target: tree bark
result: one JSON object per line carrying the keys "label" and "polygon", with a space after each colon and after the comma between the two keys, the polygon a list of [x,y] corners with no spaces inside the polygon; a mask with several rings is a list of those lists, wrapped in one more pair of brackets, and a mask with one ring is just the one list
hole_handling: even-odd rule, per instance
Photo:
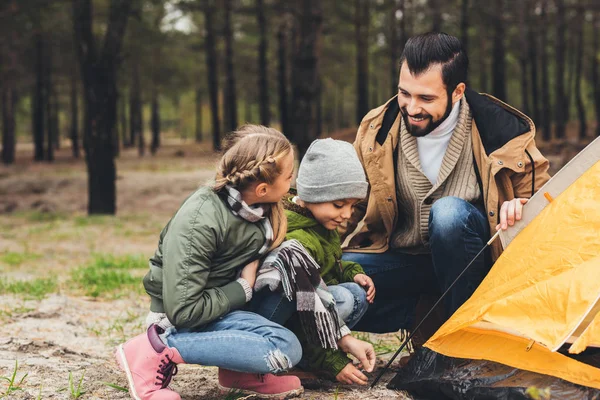
{"label": "tree bark", "polygon": [[32,126],[34,146],[34,161],[44,161],[44,155],[45,121],[45,84],[44,61],[44,46],[43,37],[41,32],[34,33],[35,51],[35,79],[34,92],[32,98]]}
{"label": "tree bark", "polygon": [[494,96],[503,101],[507,101],[505,70],[505,52],[504,39],[505,35],[504,18],[504,8],[505,0],[497,0],[495,3],[497,8],[493,20],[494,27],[493,48],[492,75],[492,92]]}
{"label": "tree bark", "polygon": [[288,81],[287,76],[288,72],[287,53],[286,51],[288,39],[287,31],[288,27],[287,17],[284,14],[279,25],[277,36],[278,44],[278,72],[277,77],[278,81],[279,113],[282,132],[287,135],[291,134],[289,125],[288,94]]}
{"label": "tree bark", "polygon": [[15,160],[16,144],[15,132],[16,122],[15,118],[17,101],[17,96],[13,80],[8,80],[3,84],[2,93],[2,151],[1,155],[2,161],[5,165],[13,164]]}
{"label": "tree bark", "polygon": [[581,87],[584,52],[584,34],[585,14],[585,10],[580,7],[577,11],[576,25],[577,41],[576,49],[577,49],[575,73],[575,97],[578,116],[580,123],[579,136],[580,140],[585,139],[587,132],[586,110],[584,105],[582,91]]}
{"label": "tree bark", "polygon": [[116,80],[122,42],[131,6],[131,0],[111,0],[108,21],[103,46],[99,49],[93,35],[92,22],[92,7],[91,0],[73,0],[73,23],[77,54],[79,58],[84,90],[85,115],[84,132],[84,144],[88,174],[88,214],[114,214],[116,210],[116,168],[114,160],[113,138],[116,121],[116,105],[117,99]]}
{"label": "tree bark", "polygon": [[469,27],[469,0],[461,0],[461,22],[460,26],[461,38],[462,47],[468,55],[469,39],[468,29]]}
{"label": "tree bark", "polygon": [[72,71],[70,79],[70,108],[71,112],[70,135],[72,151],[73,158],[80,158],[79,135],[79,108],[77,90],[77,86],[76,71]]}
{"label": "tree bark", "polygon": [[215,0],[206,0],[204,3],[204,8],[203,10],[205,22],[205,40],[206,58],[208,74],[207,75],[210,101],[212,129],[213,148],[214,152],[220,150],[221,142],[220,123],[218,97],[218,84],[217,61],[217,56],[215,40],[214,15],[215,7]]}
{"label": "tree bark", "polygon": [[388,24],[388,44],[389,42],[388,48],[390,60],[390,96],[396,94],[398,90],[398,65],[399,55],[398,51],[399,45],[398,31],[396,13],[398,10],[397,0],[387,0]]}
{"label": "tree bark", "polygon": [[160,114],[158,94],[156,88],[153,91],[152,99],[151,112],[151,122],[152,138],[150,151],[153,156],[160,146]]}
{"label": "tree bark", "polygon": [[268,48],[267,37],[267,24],[265,14],[264,0],[256,0],[257,14],[257,20],[259,28],[259,90],[260,116],[261,124],[266,126],[270,125],[269,93],[268,86],[268,75],[267,52]]}
{"label": "tree bark", "polygon": [[225,48],[225,64],[226,78],[225,101],[226,126],[230,131],[234,131],[238,126],[237,103],[235,78],[233,58],[233,30],[231,21],[233,10],[233,0],[224,0],[225,8],[225,22],[224,26]]}
{"label": "tree bark", "polygon": [[538,78],[538,65],[537,36],[536,27],[540,26],[533,12],[532,7],[535,3],[531,3],[531,0],[530,0],[529,15],[527,38],[528,57],[530,62],[530,67],[529,71],[530,73],[531,91],[533,119],[535,124],[540,124],[540,106]]}
{"label": "tree bark", "polygon": [[368,36],[369,26],[369,0],[355,0],[355,28],[356,50],[357,80],[357,98],[356,121],[357,124],[361,122],[363,117],[369,111],[368,96],[369,95],[368,88],[369,77],[368,66],[368,46],[369,40]]}
{"label": "tree bark", "polygon": [[201,89],[196,89],[195,104],[195,141],[198,143],[202,142],[202,93]]}
{"label": "tree bark", "polygon": [[600,48],[600,11],[593,11],[593,29],[592,27],[593,34],[592,57],[591,78],[596,119],[596,136],[600,136],[600,81],[599,62],[598,60]]}
{"label": "tree bark", "polygon": [[441,2],[438,0],[429,0],[428,6],[431,11],[432,27],[432,32],[442,32],[442,23],[441,6]]}
{"label": "tree bark", "polygon": [[555,138],[562,139],[565,135],[565,118],[566,112],[565,107],[566,103],[566,95],[564,86],[565,64],[565,43],[566,31],[565,14],[566,10],[563,0],[555,0],[556,10],[556,33],[555,80],[554,84],[556,89],[555,113]]}
{"label": "tree bark", "polygon": [[129,92],[130,98],[130,104],[129,108],[130,112],[130,141],[133,147],[137,144],[139,156],[144,156],[144,150],[145,144],[143,134],[143,115],[140,80],[138,61],[134,59],[131,72],[132,74],[131,80],[132,84]]}
{"label": "tree bark", "polygon": [[317,120],[317,106],[319,86],[319,61],[321,46],[322,16],[321,0],[302,0],[298,14],[299,22],[299,29],[298,40],[294,59],[292,123],[290,127],[292,139],[298,147],[300,160],[312,141],[317,138],[318,131]]}
{"label": "tree bark", "polygon": [[53,65],[52,43],[50,39],[46,43],[45,67],[44,69],[45,77],[45,104],[44,102],[46,121],[46,133],[45,154],[44,159],[50,162],[54,161],[54,156],[55,142],[57,134],[55,130],[54,111],[53,103],[54,101],[54,94],[52,70]]}
{"label": "tree bark", "polygon": [[[543,138],[546,142],[552,139],[551,124],[551,105],[549,87],[549,68],[547,36],[546,29],[541,29],[539,30],[541,37],[540,49],[541,75],[542,80],[541,82],[542,108],[541,113]],[[547,26],[548,22],[547,14],[548,0],[542,0],[541,4],[540,23],[542,27]]]}
{"label": "tree bark", "polygon": [[123,94],[119,100],[121,110],[119,114],[120,114],[120,123],[121,127],[122,137],[121,136],[123,148],[128,148],[132,146],[132,143],[130,143],[129,139],[127,127],[128,127],[127,122],[127,101],[126,96],[123,91]]}
{"label": "tree bark", "polygon": [[529,99],[529,87],[528,70],[529,62],[528,64],[529,49],[527,48],[528,42],[523,40],[528,36],[528,28],[529,0],[523,0],[523,6],[519,13],[518,11],[519,27],[519,37],[522,41],[522,45],[519,51],[520,78],[521,100],[521,111],[528,116],[530,114]]}

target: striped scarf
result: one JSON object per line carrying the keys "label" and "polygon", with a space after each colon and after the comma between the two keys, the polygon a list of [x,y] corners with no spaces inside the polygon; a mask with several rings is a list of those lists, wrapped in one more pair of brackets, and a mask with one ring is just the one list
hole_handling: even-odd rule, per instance
{"label": "striped scarf", "polygon": [[301,325],[309,341],[322,347],[337,349],[337,340],[350,332],[344,322],[340,319],[335,306],[335,300],[328,290],[319,273],[319,266],[305,248],[296,240],[287,240],[270,252],[260,267],[258,272],[254,290],[258,291],[266,287],[273,291],[277,291],[280,287],[287,299],[291,301],[295,299]]}
{"label": "striped scarf", "polygon": [[265,231],[265,242],[259,251],[260,255],[265,254],[268,250],[273,242],[274,236],[272,227],[270,221],[265,216],[267,209],[264,205],[258,204],[255,206],[250,206],[245,203],[240,192],[231,186],[228,185],[223,188],[226,196],[226,202],[233,214],[253,223],[261,222]]}

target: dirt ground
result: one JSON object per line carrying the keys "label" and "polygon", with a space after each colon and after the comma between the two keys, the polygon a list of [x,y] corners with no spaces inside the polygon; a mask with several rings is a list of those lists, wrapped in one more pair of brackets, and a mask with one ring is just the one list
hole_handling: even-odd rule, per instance
{"label": "dirt ground", "polygon": [[[128,387],[125,377],[117,367],[113,357],[114,346],[144,331],[143,321],[148,309],[148,298],[141,290],[123,289],[115,295],[91,297],[84,290],[71,287],[69,280],[74,269],[87,263],[98,254],[151,256],[155,248],[160,230],[188,194],[213,176],[216,158],[207,146],[166,143],[155,157],[147,155],[140,159],[134,150],[124,152],[118,160],[117,213],[115,217],[86,217],[87,186],[84,162],[72,160],[68,149],[60,149],[53,164],[31,162],[31,149],[26,145],[18,147],[17,165],[0,168],[0,281],[9,282],[51,278],[58,280],[57,290],[38,298],[22,293],[7,293],[0,290],[0,398],[29,399],[126,399],[130,396],[112,386]],[[307,399],[404,399],[409,397],[403,393],[385,389],[385,384],[394,374],[387,373],[376,389],[341,386],[327,381],[310,381],[303,396]],[[172,385],[185,399],[212,399],[225,398],[217,393],[216,367],[181,365]],[[380,354],[380,367],[398,345],[398,339],[393,335],[369,335]],[[21,257],[18,261],[8,261],[10,255]],[[14,385],[9,384],[14,372]],[[77,390],[81,379],[81,393]]]}

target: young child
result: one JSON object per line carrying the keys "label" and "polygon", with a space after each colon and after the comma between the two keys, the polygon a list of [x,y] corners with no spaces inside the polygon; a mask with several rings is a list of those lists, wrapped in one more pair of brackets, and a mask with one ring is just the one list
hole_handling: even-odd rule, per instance
{"label": "young child", "polygon": [[[307,151],[301,163],[296,183],[297,187],[297,196],[293,193],[285,197],[284,204],[288,221],[286,240],[295,239],[300,242],[320,266],[319,272],[327,287],[334,298],[339,316],[350,329],[357,323],[367,310],[368,303],[372,303],[375,295],[375,289],[372,279],[366,275],[359,264],[341,260],[342,252],[339,234],[336,229],[350,217],[353,205],[367,196],[368,186],[363,168],[352,145],[346,142],[331,139],[315,140]],[[278,301],[263,302],[255,311],[274,321],[288,324],[300,339],[303,346],[303,363],[311,370],[323,373],[344,383],[367,384],[367,378],[351,361],[341,349],[353,353],[354,350],[339,346],[341,350],[323,348],[307,341],[297,321],[293,319],[287,321],[293,311],[285,298]],[[364,342],[355,339],[362,347],[361,351],[373,351]],[[256,300],[266,294],[260,293]],[[362,365],[365,369],[370,370],[367,365]]]}
{"label": "young child", "polygon": [[150,325],[146,333],[138,336],[119,346],[115,355],[128,380],[130,392],[133,398],[147,400],[180,399],[179,394],[167,387],[177,369],[177,364],[188,363],[219,367],[219,387],[222,392],[234,391],[259,397],[284,398],[300,395],[304,391],[297,377],[272,375],[290,368],[301,359],[301,345],[291,331],[257,314],[241,310],[251,298],[259,259],[269,250],[282,242],[286,232],[286,221],[280,199],[289,189],[294,166],[294,154],[289,141],[277,130],[261,126],[245,125],[233,134],[224,146],[214,185],[210,187],[202,187],[188,197],[160,234],[158,249],[150,261],[150,270],[144,278],[144,286],[151,299],[151,312],[149,319],[158,322]]}

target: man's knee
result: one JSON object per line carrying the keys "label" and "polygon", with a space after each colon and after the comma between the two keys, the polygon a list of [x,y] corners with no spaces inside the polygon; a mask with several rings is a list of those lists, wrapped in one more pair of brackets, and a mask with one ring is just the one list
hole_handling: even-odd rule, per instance
{"label": "man's knee", "polygon": [[438,199],[433,205],[430,212],[429,221],[429,227],[430,235],[438,234],[443,236],[450,235],[460,232],[469,222],[470,210],[473,205],[462,199],[448,196]]}

